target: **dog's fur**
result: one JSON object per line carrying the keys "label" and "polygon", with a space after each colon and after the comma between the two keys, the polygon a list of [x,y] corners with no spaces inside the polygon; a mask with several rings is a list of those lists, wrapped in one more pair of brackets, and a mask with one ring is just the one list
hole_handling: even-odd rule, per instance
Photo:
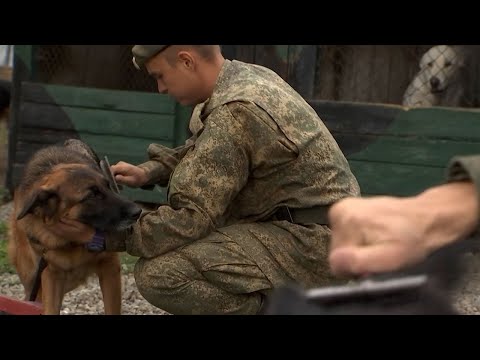
{"label": "dog's fur", "polygon": [[[419,63],[420,70],[409,85],[403,96],[403,105],[410,107],[423,107],[444,105],[448,102],[448,106],[459,106],[461,101],[462,91],[461,84],[459,84],[459,72],[465,64],[465,57],[462,48],[457,46],[438,45],[429,49],[422,57]],[[452,89],[456,90],[453,93]]]}
{"label": "dog's fur", "polygon": [[41,276],[41,287],[36,299],[42,302],[45,314],[60,314],[64,295],[77,287],[94,273],[98,276],[106,314],[121,314],[121,270],[118,252],[110,252],[92,253],[85,248],[85,244],[73,243],[67,239],[57,237],[50,229],[63,218],[75,219],[104,231],[117,231],[125,229],[135,222],[142,210],[134,203],[121,197],[110,190],[107,180],[101,172],[96,155],[88,146],[77,140],[69,140],[62,146],[51,146],[36,152],[24,169],[23,177],[14,193],[14,209],[11,220],[8,252],[10,260],[15,267],[25,290],[26,298],[31,293],[38,265],[42,255],[48,264]]}

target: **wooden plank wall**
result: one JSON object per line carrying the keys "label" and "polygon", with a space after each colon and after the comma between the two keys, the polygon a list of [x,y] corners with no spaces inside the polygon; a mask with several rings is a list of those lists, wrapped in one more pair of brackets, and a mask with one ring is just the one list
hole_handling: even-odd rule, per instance
{"label": "wooden plank wall", "polygon": [[[390,194],[395,195],[413,195],[430,186],[443,182],[446,164],[455,155],[480,154],[480,111],[467,109],[435,108],[408,110],[402,107],[348,102],[334,102],[311,100],[311,104],[330,130],[342,149],[360,183],[364,195]],[[22,93],[22,102],[14,168],[14,178],[18,180],[21,169],[34,150],[70,137],[78,137],[91,145],[100,156],[108,155],[112,163],[122,160],[134,163],[145,161],[145,150],[151,142],[158,142],[170,147],[177,146],[188,136],[183,128],[187,122],[175,121],[176,107],[172,102],[156,94],[124,92],[24,83]],[[149,202],[163,202],[165,194],[160,191],[156,195],[146,191],[132,191],[126,189],[126,195],[133,199]]]}
{"label": "wooden plank wall", "polygon": [[480,154],[480,110],[448,108],[407,109],[396,106],[341,102],[311,101],[311,105],[315,109],[331,132],[349,161],[352,170],[357,177],[364,195],[414,195],[428,187],[442,183],[445,179],[445,169],[450,159],[457,155],[469,155]]}
{"label": "wooden plank wall", "polygon": [[[13,163],[13,184],[17,183],[24,166],[34,151],[51,144],[62,142],[68,138],[79,138],[91,146],[100,157],[107,155],[112,164],[121,160],[135,164],[147,161],[146,150],[150,143],[157,143],[170,147],[181,145],[189,135],[185,128],[188,118],[176,119],[179,113],[189,117],[188,108],[178,111],[177,104],[166,96],[151,93],[118,91],[41,84],[25,82],[22,86],[20,111],[14,162]],[[135,200],[150,202],[163,202],[165,198],[165,190],[158,189],[154,192],[149,191],[125,189],[123,194]]]}

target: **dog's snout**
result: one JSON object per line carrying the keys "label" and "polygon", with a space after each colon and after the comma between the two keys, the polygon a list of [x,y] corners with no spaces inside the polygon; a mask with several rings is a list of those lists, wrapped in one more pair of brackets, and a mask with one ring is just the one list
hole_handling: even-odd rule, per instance
{"label": "dog's snout", "polygon": [[440,81],[436,76],[433,76],[432,78],[431,76],[430,83],[431,86],[433,90],[434,88],[434,90],[439,88],[440,84]]}

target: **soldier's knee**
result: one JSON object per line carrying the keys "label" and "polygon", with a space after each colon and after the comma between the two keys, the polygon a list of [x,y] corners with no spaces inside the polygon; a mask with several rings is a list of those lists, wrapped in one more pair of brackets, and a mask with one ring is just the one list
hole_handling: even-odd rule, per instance
{"label": "soldier's knee", "polygon": [[135,283],[141,295],[145,297],[144,293],[144,289],[146,289],[149,282],[148,278],[149,276],[146,272],[146,263],[148,260],[141,258],[136,262],[133,273],[135,279]]}
{"label": "soldier's knee", "polygon": [[155,306],[167,311],[169,311],[171,301],[177,297],[183,288],[193,281],[193,274],[191,274],[191,265],[186,263],[183,259],[173,259],[169,256],[162,257],[151,259],[146,259],[142,258],[138,260],[135,266],[134,271],[135,282],[140,293],[146,300]]}

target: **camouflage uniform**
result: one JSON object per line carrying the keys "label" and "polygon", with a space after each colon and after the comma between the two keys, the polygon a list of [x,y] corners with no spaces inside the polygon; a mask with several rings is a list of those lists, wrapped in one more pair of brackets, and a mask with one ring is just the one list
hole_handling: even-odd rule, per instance
{"label": "camouflage uniform", "polygon": [[456,181],[471,180],[477,188],[477,193],[480,197],[480,155],[473,155],[471,156],[462,156],[454,157],[450,162],[448,168],[447,178],[449,182]]}
{"label": "camouflage uniform", "polygon": [[107,239],[107,250],[125,251],[140,258],[134,270],[137,286],[144,297],[154,305],[175,314],[256,314],[261,307],[264,296],[274,287],[293,282],[309,287],[323,285],[332,281],[327,262],[330,231],[328,227],[312,223],[298,224],[276,219],[274,212],[283,205],[293,208],[308,208],[319,205],[329,205],[343,197],[359,195],[359,187],[341,150],[314,110],[282,79],[272,71],[261,66],[226,60],[211,98],[194,109],[190,124],[193,135],[184,146],[174,149],[152,144],[148,150],[150,161],[141,165],[147,172],[151,184],[168,185],[168,204],[143,215],[127,236]]}

